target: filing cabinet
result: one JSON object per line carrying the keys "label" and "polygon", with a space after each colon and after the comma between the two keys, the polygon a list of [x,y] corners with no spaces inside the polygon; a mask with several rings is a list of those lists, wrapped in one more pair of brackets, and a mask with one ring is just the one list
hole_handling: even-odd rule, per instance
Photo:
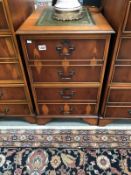
{"label": "filing cabinet", "polygon": [[113,30],[101,14],[92,14],[92,17],[95,22],[90,25],[84,25],[80,24],[74,25],[71,22],[70,25],[61,26],[48,25],[37,25],[38,20],[40,19],[44,12],[43,10],[41,11],[37,11],[31,15],[19,29],[17,33],[20,37],[24,55],[24,59],[30,82],[34,101],[36,110],[37,120],[37,124],[44,124],[51,120],[55,118],[81,118],[88,123],[97,125],[98,121],[98,112],[101,94],[104,75],[107,61],[107,57],[110,40],[110,35],[114,32]]}
{"label": "filing cabinet", "polygon": [[[131,100],[130,96],[131,92],[131,1],[129,0],[115,0],[117,1],[109,0],[105,0],[103,5],[104,9],[103,13],[107,19],[114,28],[116,31],[115,37],[112,41],[111,45],[113,46],[110,51],[111,54],[109,55],[110,59],[110,64],[111,66],[107,68],[109,73],[105,76],[107,77],[106,82],[105,90],[103,94],[102,102],[101,115],[99,123],[101,125],[106,125],[106,124],[118,119],[128,119],[128,121],[131,117]],[[114,11],[115,15],[111,15]]]}
{"label": "filing cabinet", "polygon": [[[33,123],[35,122],[35,116],[32,104],[31,98],[28,87],[25,74],[23,65],[19,50],[15,32],[16,30],[22,23],[32,12],[34,8],[34,6],[33,1],[29,1],[25,0],[26,1],[16,0],[18,1],[12,0],[0,0],[0,119],[9,117],[9,118],[13,117],[25,119],[30,122]],[[21,7],[21,10],[19,10],[19,7]]]}

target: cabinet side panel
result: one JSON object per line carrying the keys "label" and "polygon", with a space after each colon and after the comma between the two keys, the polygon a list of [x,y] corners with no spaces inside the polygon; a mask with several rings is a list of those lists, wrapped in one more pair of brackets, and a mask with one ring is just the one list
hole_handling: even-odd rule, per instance
{"label": "cabinet side panel", "polygon": [[107,19],[108,21],[116,31],[118,31],[120,26],[122,22],[122,19],[124,11],[123,9],[125,9],[122,7],[126,6],[127,2],[127,0],[115,0],[115,3],[114,0],[104,0],[103,5],[103,11],[104,15]]}
{"label": "cabinet side panel", "polygon": [[10,11],[11,16],[14,29],[16,31],[19,27],[32,12],[33,12],[34,8],[34,0],[7,0],[9,9]]}

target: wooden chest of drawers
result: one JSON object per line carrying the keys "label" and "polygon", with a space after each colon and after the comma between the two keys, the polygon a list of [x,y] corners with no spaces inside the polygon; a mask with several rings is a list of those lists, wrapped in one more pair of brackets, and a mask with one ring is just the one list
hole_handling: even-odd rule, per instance
{"label": "wooden chest of drawers", "polygon": [[101,14],[92,14],[96,25],[88,26],[83,26],[79,25],[75,26],[37,26],[36,23],[40,16],[43,11],[37,11],[29,17],[25,23],[21,26],[17,32],[20,36],[24,54],[24,58],[29,77],[35,105],[37,117],[37,122],[40,124],[44,124],[54,118],[81,118],[85,121],[92,124],[97,124],[98,120],[98,112],[101,94],[103,80],[107,59],[108,49],[110,40],[110,36],[113,31]]}
{"label": "wooden chest of drawers", "polygon": [[[129,0],[115,0],[117,1],[109,0],[105,0],[104,5],[104,14],[116,31],[116,33],[113,42],[110,44],[113,45],[114,43],[114,47],[112,47],[110,54],[111,62],[110,60],[111,67],[108,67],[109,76],[107,73],[108,78],[107,79],[107,84],[105,88],[105,92],[103,95],[101,114],[100,122],[99,123],[100,125],[104,125],[111,122],[111,121],[119,119],[130,119],[131,117],[131,1]],[[113,15],[111,14],[116,13]]]}
{"label": "wooden chest of drawers", "polygon": [[[33,9],[33,0],[32,2],[28,0],[23,1],[21,0],[15,1],[17,0],[0,0],[0,119],[2,118],[13,117],[22,118],[33,123],[35,122],[35,116],[33,110],[33,108],[29,91],[26,79],[22,62],[19,52],[15,33],[16,30],[27,17],[32,13]],[[19,10],[20,5],[21,6],[21,10]]]}

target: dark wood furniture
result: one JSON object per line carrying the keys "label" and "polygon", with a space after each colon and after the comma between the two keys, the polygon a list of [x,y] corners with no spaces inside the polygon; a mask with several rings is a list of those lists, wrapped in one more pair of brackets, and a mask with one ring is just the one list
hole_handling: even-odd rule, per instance
{"label": "dark wood furniture", "polygon": [[37,124],[44,124],[51,120],[55,118],[81,118],[85,121],[91,124],[98,124],[98,112],[100,100],[103,81],[107,59],[108,49],[110,41],[110,36],[113,30],[101,14],[92,14],[94,20],[96,25],[86,26],[87,25],[53,26],[37,26],[36,23],[39,18],[43,12],[39,10],[33,13],[24,23],[17,32],[20,36],[22,47],[23,49],[25,62],[29,77],[36,109],[37,119]]}
{"label": "dark wood furniture", "polygon": [[108,79],[107,77],[105,92],[103,96],[102,104],[101,115],[99,122],[100,125],[105,125],[117,119],[131,119],[131,0],[104,0],[103,7],[104,7],[104,11],[103,12],[105,16],[111,25],[112,25],[116,32],[113,42],[111,42],[112,49],[111,47],[109,58],[110,62],[109,61],[108,65],[112,65],[107,67]]}
{"label": "dark wood furniture", "polygon": [[21,58],[19,53],[15,32],[22,23],[32,12],[34,8],[34,6],[33,1],[27,0],[0,0],[0,118],[15,117],[20,117],[25,119],[30,122],[34,123],[35,122],[35,118],[29,91],[27,84],[23,67]]}

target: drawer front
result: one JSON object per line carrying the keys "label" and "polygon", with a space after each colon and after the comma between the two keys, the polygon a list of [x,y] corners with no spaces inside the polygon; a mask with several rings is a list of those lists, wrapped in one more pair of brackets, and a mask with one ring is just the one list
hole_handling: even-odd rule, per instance
{"label": "drawer front", "polygon": [[40,88],[35,88],[36,96],[37,96],[37,100],[40,101],[55,100],[55,101],[58,100],[68,100],[66,101],[80,100],[84,102],[85,101],[91,101],[96,102],[97,100],[98,88],[91,87],[89,88],[70,88],[66,87],[62,88],[49,88],[51,87],[46,88],[38,87]]}
{"label": "drawer front", "polygon": [[131,51],[131,37],[127,36],[129,37],[122,37],[121,40],[120,44],[119,51],[117,59],[122,60],[120,61],[124,60],[123,61],[127,60],[131,60],[131,53],[130,55]]}
{"label": "drawer front", "polygon": [[16,58],[15,45],[14,47],[13,38],[10,36],[0,36],[0,59],[6,58],[11,59],[12,58]]}
{"label": "drawer front", "polygon": [[110,92],[108,100],[108,102],[120,102],[118,103],[123,102],[130,102],[131,104],[131,89],[111,89]]}
{"label": "drawer front", "polygon": [[24,87],[17,87],[13,86],[15,87],[0,87],[0,101],[5,100],[12,100],[10,101],[17,100],[26,100],[26,96]]}
{"label": "drawer front", "polygon": [[105,117],[112,118],[119,118],[117,119],[122,118],[124,118],[122,119],[127,118],[131,118],[131,106],[107,106],[106,108]]}
{"label": "drawer front", "polygon": [[21,69],[19,65],[20,64],[14,63],[0,63],[0,81],[5,80],[22,80],[22,76]]}
{"label": "drawer front", "polygon": [[113,78],[113,82],[126,83],[131,83],[131,65],[124,65],[126,66],[123,65],[121,66],[115,66],[115,68]]}
{"label": "drawer front", "polygon": [[88,114],[94,115],[96,114],[95,107],[97,106],[94,104],[39,104],[38,106],[40,114],[41,115],[90,115]]}
{"label": "drawer front", "polygon": [[4,9],[3,3],[4,2],[0,1],[0,31],[4,31],[5,29],[5,32],[8,28],[8,25],[7,20]]}
{"label": "drawer front", "polygon": [[27,39],[25,42],[28,56],[29,60],[60,60],[65,58],[78,60],[87,59],[103,59],[104,52],[105,46],[105,40],[103,39],[73,39],[69,40],[65,39],[58,40],[44,39],[39,39],[35,38],[37,39]]}
{"label": "drawer front", "polygon": [[23,116],[31,114],[30,113],[30,112],[29,108],[27,104],[0,104],[0,115],[1,117],[8,116]]}
{"label": "drawer front", "polygon": [[131,33],[131,2],[130,0],[128,7],[126,17],[124,28],[124,31],[130,33]]}
{"label": "drawer front", "polygon": [[72,66],[68,67],[66,71],[64,69],[62,66],[32,66],[31,69],[31,71],[33,82],[100,82],[101,76],[101,71],[102,67],[100,66]]}

